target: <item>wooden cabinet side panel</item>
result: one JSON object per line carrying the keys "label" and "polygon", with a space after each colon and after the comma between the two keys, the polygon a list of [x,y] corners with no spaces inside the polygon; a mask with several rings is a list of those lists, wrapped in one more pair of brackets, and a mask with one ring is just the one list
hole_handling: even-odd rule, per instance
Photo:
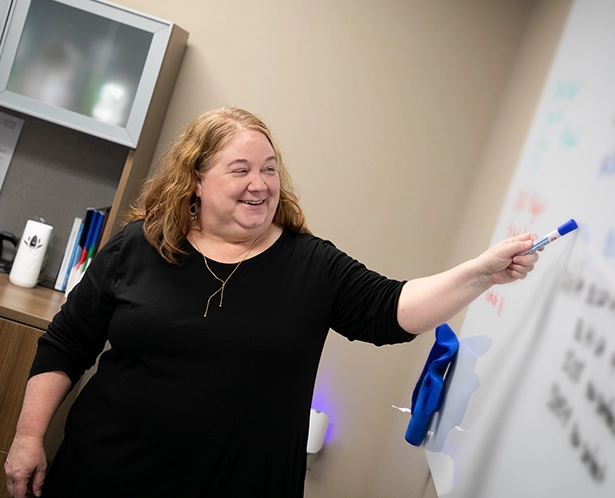
{"label": "wooden cabinet side panel", "polygon": [[0,450],[8,451],[15,432],[15,427],[20,413],[30,368],[37,349],[37,342],[43,331],[7,320],[0,319]]}
{"label": "wooden cabinet side panel", "polygon": [[0,450],[0,498],[10,498],[8,491],[6,487],[6,477],[4,471],[4,463],[8,455]]}

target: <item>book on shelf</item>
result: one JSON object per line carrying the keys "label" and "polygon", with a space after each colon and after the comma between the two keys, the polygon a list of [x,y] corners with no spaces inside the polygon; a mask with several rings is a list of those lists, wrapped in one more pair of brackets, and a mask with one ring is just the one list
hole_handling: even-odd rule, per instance
{"label": "book on shelf", "polygon": [[[73,231],[71,232],[65,253],[65,257],[69,254],[66,265],[62,264],[56,280],[56,284],[55,288],[68,294],[81,279],[91,260],[98,250],[103,232],[107,221],[110,209],[108,206],[104,208],[87,208],[85,215],[81,220],[80,224],[72,241]],[[72,228],[75,229],[75,223]]]}
{"label": "book on shelf", "polygon": [[54,285],[54,289],[60,291],[64,291],[68,272],[69,265],[73,257],[77,240],[79,238],[83,224],[82,225],[83,219],[80,217],[75,217],[66,246],[64,254],[58,274]]}

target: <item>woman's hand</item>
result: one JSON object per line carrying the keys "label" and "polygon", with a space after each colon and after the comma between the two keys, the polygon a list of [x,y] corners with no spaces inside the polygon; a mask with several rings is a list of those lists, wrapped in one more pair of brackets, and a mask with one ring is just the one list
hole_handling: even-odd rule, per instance
{"label": "woman's hand", "polygon": [[28,491],[29,486],[35,496],[40,496],[44,480],[47,467],[47,461],[42,438],[34,437],[26,435],[16,435],[10,449],[4,465],[7,481],[7,487],[9,494],[12,498],[25,498],[29,496]]}
{"label": "woman's hand", "polygon": [[496,244],[476,258],[481,275],[491,284],[506,284],[526,277],[528,273],[532,271],[538,259],[538,254],[534,253],[526,256],[521,256],[520,254],[530,249],[533,243],[537,238],[535,234],[531,233],[527,233],[516,236],[504,240]]}

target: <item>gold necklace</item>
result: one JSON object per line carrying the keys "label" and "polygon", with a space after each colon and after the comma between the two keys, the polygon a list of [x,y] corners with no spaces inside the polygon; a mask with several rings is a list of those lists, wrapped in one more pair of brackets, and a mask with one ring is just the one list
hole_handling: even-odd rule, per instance
{"label": "gold necklace", "polygon": [[205,312],[203,316],[206,317],[207,315],[211,299],[217,294],[220,293],[219,307],[222,307],[223,303],[223,299],[225,287],[228,282],[233,275],[237,270],[242,263],[246,260],[252,250],[255,246],[260,237],[260,236],[256,238],[248,250],[245,255],[239,262],[228,276],[227,278],[223,280],[214,273],[209,266],[208,261],[204,253],[200,249],[196,240],[193,235],[193,240],[196,248],[199,253],[203,256],[204,262],[206,267],[213,277],[219,281],[222,284],[220,288],[213,293],[207,300]]}

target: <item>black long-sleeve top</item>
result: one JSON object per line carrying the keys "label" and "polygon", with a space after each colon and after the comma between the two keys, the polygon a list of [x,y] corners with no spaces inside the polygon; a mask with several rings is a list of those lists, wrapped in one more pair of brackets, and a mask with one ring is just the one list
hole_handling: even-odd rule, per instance
{"label": "black long-sleeve top", "polygon": [[[164,497],[303,497],[310,404],[321,351],[330,328],[349,338],[383,345],[410,341],[414,337],[401,329],[396,320],[397,304],[403,282],[387,279],[346,255],[329,242],[308,234],[296,235],[285,231],[270,249],[243,262],[226,286],[222,308],[217,295],[212,299],[207,317],[203,316],[207,300],[220,286],[204,265],[203,257],[187,242],[183,246],[187,253],[179,266],[167,264],[144,238],[141,222],[132,223],[111,239],[94,258],[81,283],[73,290],[41,339],[30,375],[55,370],[64,370],[75,384],[86,368],[92,365],[108,339],[112,348],[101,355],[97,371],[76,399],[68,418],[64,440],[47,479],[43,497],[81,498]],[[208,261],[213,272],[224,280],[237,265]]]}

